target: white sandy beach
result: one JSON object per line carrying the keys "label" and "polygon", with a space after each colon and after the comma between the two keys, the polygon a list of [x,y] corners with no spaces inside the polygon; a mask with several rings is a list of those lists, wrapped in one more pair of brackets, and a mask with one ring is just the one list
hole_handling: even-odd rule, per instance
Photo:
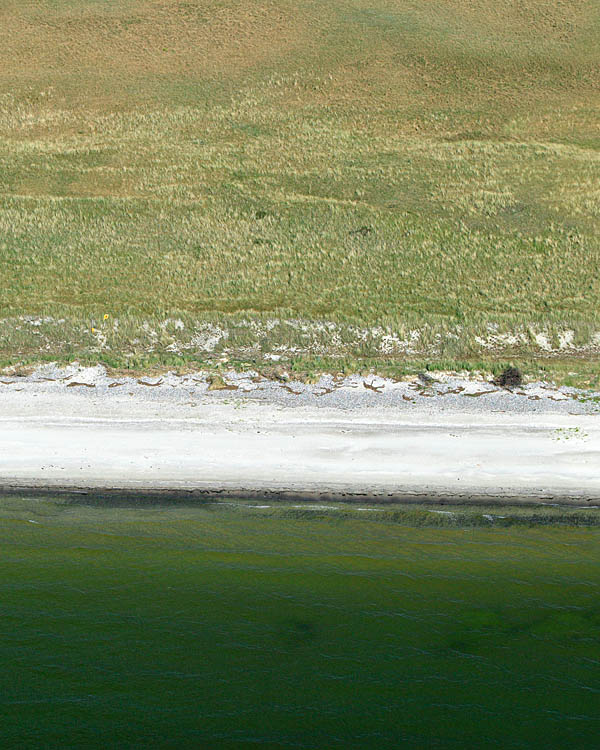
{"label": "white sandy beach", "polygon": [[274,383],[256,377],[231,375],[232,391],[209,392],[202,376],[110,379],[100,368],[74,368],[59,371],[46,368],[27,378],[2,377],[0,387],[0,490],[16,492],[35,488],[92,491],[173,491],[248,496],[272,495],[312,499],[493,501],[560,502],[583,505],[600,503],[600,420],[595,409],[571,391],[536,385],[511,394],[480,382],[445,378],[427,385],[354,378],[332,384],[325,380],[315,386]]}

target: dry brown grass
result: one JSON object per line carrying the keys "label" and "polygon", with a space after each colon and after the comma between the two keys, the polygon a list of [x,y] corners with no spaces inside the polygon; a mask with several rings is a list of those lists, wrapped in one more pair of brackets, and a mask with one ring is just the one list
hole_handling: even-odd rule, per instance
{"label": "dry brown grass", "polygon": [[53,79],[68,101],[124,106],[163,100],[167,89],[207,83],[207,79],[238,87],[249,75],[259,77],[269,70],[294,74],[296,80],[287,90],[288,102],[318,103],[383,111],[399,106],[476,107],[486,100],[496,110],[511,107],[527,109],[559,94],[563,104],[584,100],[584,91],[597,102],[599,75],[594,39],[600,28],[597,2],[461,0],[395,1],[390,0],[319,3],[309,0],[296,3],[286,0],[159,0],[130,0],[100,3],[88,0],[25,2],[5,0],[0,8],[0,80],[8,89],[30,84],[34,88]]}
{"label": "dry brown grass", "polygon": [[4,3],[0,20],[0,70],[5,81],[23,81],[56,76],[60,78],[75,74],[122,79],[152,76],[204,77],[208,75],[237,76],[266,63],[277,64],[278,59],[307,44],[309,37],[309,19],[295,11],[293,4],[279,1],[229,0],[225,3],[132,0],[124,3]]}

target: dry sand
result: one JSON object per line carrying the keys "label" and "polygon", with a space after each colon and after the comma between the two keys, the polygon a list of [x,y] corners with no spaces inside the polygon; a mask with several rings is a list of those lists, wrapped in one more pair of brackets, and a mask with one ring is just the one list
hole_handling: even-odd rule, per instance
{"label": "dry sand", "polygon": [[510,393],[488,383],[438,375],[434,383],[398,383],[373,377],[338,380],[326,376],[313,387],[291,382],[271,382],[253,373],[226,376],[231,390],[210,391],[202,372],[182,377],[171,374],[158,378],[109,378],[102,368],[81,368],[76,365],[61,370],[49,365],[26,378],[0,375],[0,491],[71,490],[114,492],[157,492],[317,499],[478,501],[568,503],[583,505],[600,503],[600,405],[598,396],[536,383]]}

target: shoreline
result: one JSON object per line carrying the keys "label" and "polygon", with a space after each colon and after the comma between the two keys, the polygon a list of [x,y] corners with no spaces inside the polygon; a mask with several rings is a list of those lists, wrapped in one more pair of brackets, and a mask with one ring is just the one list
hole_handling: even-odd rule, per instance
{"label": "shoreline", "polygon": [[412,491],[407,488],[393,492],[343,491],[311,489],[297,490],[265,488],[230,488],[218,486],[181,489],[168,485],[164,487],[124,485],[118,486],[105,486],[89,483],[84,486],[51,484],[14,483],[9,479],[0,483],[0,498],[13,498],[32,497],[50,500],[76,500],[80,503],[115,505],[124,504],[129,506],[133,503],[145,506],[169,504],[210,504],[224,500],[258,500],[278,504],[292,503],[306,504],[327,502],[347,504],[349,508],[363,504],[371,506],[417,506],[433,504],[455,508],[473,506],[515,507],[560,507],[575,509],[600,509],[600,492],[574,493],[557,492],[545,490],[500,491],[493,493],[472,489],[464,493],[455,493],[438,488],[416,488]]}
{"label": "shoreline", "polygon": [[312,386],[291,382],[268,381],[254,373],[226,374],[220,390],[213,390],[202,373],[156,378],[110,378],[102,368],[82,368],[75,364],[67,368],[43,367],[26,378],[3,376],[0,388],[0,495],[85,496],[113,501],[137,498],[193,502],[223,498],[263,499],[301,502],[485,504],[508,505],[527,504],[600,505],[600,412],[596,395],[544,384],[530,384],[513,392],[500,390],[490,383],[445,376],[430,382],[396,382],[370,376],[336,380],[328,375]]}

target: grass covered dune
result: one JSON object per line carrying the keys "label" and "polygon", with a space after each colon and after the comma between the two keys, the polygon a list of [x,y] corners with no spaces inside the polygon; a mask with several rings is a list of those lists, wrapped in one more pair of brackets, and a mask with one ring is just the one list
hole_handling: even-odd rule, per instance
{"label": "grass covered dune", "polygon": [[4,0],[0,9],[0,358],[2,365],[46,359],[102,360],[116,367],[201,362],[219,355],[249,363],[275,351],[301,369],[316,356],[391,368],[416,361],[434,366],[493,368],[498,360],[550,362],[550,370],[597,377],[600,280],[600,99],[600,3],[550,0],[440,0],[260,1],[41,0],[35,3]]}

